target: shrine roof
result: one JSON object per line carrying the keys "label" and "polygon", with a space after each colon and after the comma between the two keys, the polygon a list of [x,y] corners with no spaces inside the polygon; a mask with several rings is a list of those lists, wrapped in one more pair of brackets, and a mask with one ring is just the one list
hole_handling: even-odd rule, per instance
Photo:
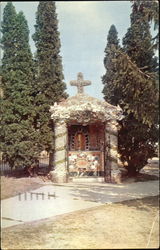
{"label": "shrine roof", "polygon": [[83,75],[80,71],[77,75],[77,80],[74,80],[70,81],[70,84],[77,87],[78,91],[77,95],[70,97],[69,98],[64,100],[59,103],[55,103],[50,109],[51,114],[51,118],[55,121],[65,121],[66,123],[73,122],[84,124],[100,121],[103,122],[110,120],[121,120],[123,116],[122,115],[122,111],[120,107],[118,105],[117,107],[110,104],[106,102],[90,96],[84,93],[84,87],[92,84],[89,80],[84,80]]}
{"label": "shrine roof", "polygon": [[53,107],[52,105],[50,109],[51,114],[51,118],[56,121],[57,120],[66,120],[64,121],[76,120],[80,123],[99,120],[103,122],[104,122],[108,120],[121,120],[122,118],[122,111],[120,107],[118,106],[114,106],[106,102],[90,96],[84,93],[79,93],[74,96],[72,96],[64,100],[59,103],[55,103]]}

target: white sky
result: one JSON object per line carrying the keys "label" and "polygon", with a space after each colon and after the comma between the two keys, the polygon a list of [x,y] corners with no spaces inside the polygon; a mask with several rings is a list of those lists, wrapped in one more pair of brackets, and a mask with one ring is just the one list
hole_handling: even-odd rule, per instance
{"label": "white sky", "polygon": [[[105,71],[103,63],[104,55],[104,50],[106,46],[108,32],[112,24],[115,25],[118,32],[118,36],[120,39],[120,43],[130,25],[131,1],[62,1],[56,3],[59,25],[61,45],[61,52],[63,67],[64,79],[67,85],[67,91],[69,95],[75,95],[77,91],[76,87],[71,87],[68,81],[77,79],[77,73],[81,71],[84,75],[84,79],[92,81],[92,85],[85,87],[85,92],[92,96],[103,99],[102,91],[103,87],[101,80],[101,78]],[[35,51],[35,47],[31,36],[35,31],[34,27],[35,23],[35,14],[37,10],[38,2],[23,2],[21,1],[17,2],[13,1],[13,3],[16,8],[17,12],[23,11],[28,23],[30,31],[30,43],[33,54]],[[2,10],[6,3],[7,2],[2,2]]]}

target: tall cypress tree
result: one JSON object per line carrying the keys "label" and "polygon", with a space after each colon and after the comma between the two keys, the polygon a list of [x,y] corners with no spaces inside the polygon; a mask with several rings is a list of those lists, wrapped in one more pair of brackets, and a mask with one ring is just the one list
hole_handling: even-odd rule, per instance
{"label": "tall cypress tree", "polygon": [[[9,72],[11,71],[13,67],[12,64],[14,59],[15,47],[16,49],[15,44],[14,40],[15,40],[16,20],[16,12],[15,8],[11,2],[5,6],[3,15],[2,30],[1,30],[3,35],[1,41],[1,46],[3,49],[3,54],[1,70],[1,75],[4,77],[1,77],[1,94],[2,92],[1,99],[1,128],[0,132],[1,144],[1,151],[5,153],[6,152],[5,145],[5,126],[6,124],[4,120],[4,115],[7,110],[7,99],[4,104],[4,89],[5,85],[7,86],[8,84],[5,84],[10,78]],[[14,163],[10,160],[10,166],[13,167]],[[8,120],[10,116],[12,120],[13,119],[13,115],[8,115]],[[8,103],[8,108],[9,106],[9,101]]]}
{"label": "tall cypress tree", "polygon": [[131,21],[131,26],[128,31],[123,40],[124,50],[128,55],[128,57],[119,55],[117,59],[117,71],[119,75],[119,83],[118,85],[121,89],[121,96],[120,105],[124,111],[125,117],[121,122],[121,128],[119,132],[119,149],[122,161],[126,163],[126,167],[129,175],[135,175],[146,164],[148,159],[154,156],[155,152],[155,144],[158,138],[157,129],[157,100],[156,71],[157,63],[154,54],[150,32],[150,26],[148,20],[144,18],[142,23],[142,18],[145,14],[144,7],[147,8],[147,1],[134,1],[132,8]]}
{"label": "tall cypress tree", "polygon": [[[16,28],[16,12],[15,8],[11,2],[8,2],[4,9],[2,25],[2,30],[1,30],[3,35],[1,41],[1,46],[3,49],[3,54],[1,72],[3,66],[3,74],[5,71],[5,78],[7,81],[7,72],[11,70],[12,66],[12,61],[14,60],[14,56],[16,48],[15,44]],[[4,76],[3,77],[4,79]]]}
{"label": "tall cypress tree", "polygon": [[116,52],[110,49],[114,45],[117,50],[119,48],[119,44],[118,33],[115,26],[113,25],[111,25],[107,38],[107,44],[104,52],[105,52],[104,64],[106,71],[105,75],[103,75],[102,80],[103,85],[104,83],[104,87],[102,92],[104,95],[104,99],[108,102],[114,105],[117,105],[119,97],[118,98],[119,92],[118,88],[115,88],[114,84],[114,80],[115,82],[117,78],[115,65],[113,62],[113,58],[114,60],[116,56]]}
{"label": "tall cypress tree", "polygon": [[[124,38],[123,39],[123,47],[125,52],[131,59],[140,69],[141,67],[144,72],[153,72],[156,70],[157,64],[157,59],[154,55],[154,51],[152,47],[152,38],[150,30],[150,24],[147,19],[144,18],[145,14],[145,6],[147,9],[148,5],[148,1],[144,2],[145,1],[135,1],[132,7],[131,20],[131,26],[128,30]],[[143,22],[142,23],[142,19],[143,17]]]}
{"label": "tall cypress tree", "polygon": [[[38,74],[37,79],[37,94],[35,98],[35,104],[37,108],[36,113],[36,121],[39,127],[41,135],[41,141],[44,148],[53,155],[53,151],[54,147],[53,142],[53,125],[50,118],[50,111],[49,113],[50,106],[59,101],[67,96],[65,92],[66,86],[63,80],[62,66],[62,62],[60,54],[60,41],[58,27],[58,22],[57,18],[55,2],[51,1],[43,1],[39,3],[38,8],[36,15],[35,33],[33,36],[37,50],[36,57],[37,70]],[[50,167],[52,167],[51,157]]]}
{"label": "tall cypress tree", "polygon": [[24,166],[29,167],[38,157],[40,150],[38,146],[38,130],[35,130],[33,123],[34,112],[33,101],[33,95],[32,91],[34,75],[34,68],[31,51],[29,45],[29,31],[27,22],[22,12],[17,14],[12,3],[8,3],[4,9],[2,28],[2,42],[4,53],[2,63],[2,84],[3,94],[1,102],[2,102],[2,113],[1,138],[2,143],[1,148],[4,157],[9,163],[11,167]]}

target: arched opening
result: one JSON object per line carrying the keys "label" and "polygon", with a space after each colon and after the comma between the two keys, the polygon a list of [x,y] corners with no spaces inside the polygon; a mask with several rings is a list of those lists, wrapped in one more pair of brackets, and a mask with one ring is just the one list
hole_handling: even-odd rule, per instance
{"label": "arched opening", "polygon": [[75,150],[79,150],[82,151],[86,149],[86,138],[83,132],[77,132],[74,137]]}

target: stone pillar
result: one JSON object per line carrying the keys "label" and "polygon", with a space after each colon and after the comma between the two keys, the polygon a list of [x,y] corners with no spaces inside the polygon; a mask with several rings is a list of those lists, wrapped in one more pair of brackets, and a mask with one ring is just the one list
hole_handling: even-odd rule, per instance
{"label": "stone pillar", "polygon": [[118,143],[118,125],[117,121],[109,121],[106,125],[105,133],[106,147],[106,164],[105,169],[106,169],[105,173],[106,175],[105,180],[106,182],[119,183],[121,182],[121,173],[118,167],[118,155],[117,151]]}
{"label": "stone pillar", "polygon": [[62,122],[56,122],[55,125],[55,145],[54,164],[54,170],[50,172],[52,181],[58,183],[63,183],[68,181],[67,161],[67,127],[65,122],[61,121]]}

